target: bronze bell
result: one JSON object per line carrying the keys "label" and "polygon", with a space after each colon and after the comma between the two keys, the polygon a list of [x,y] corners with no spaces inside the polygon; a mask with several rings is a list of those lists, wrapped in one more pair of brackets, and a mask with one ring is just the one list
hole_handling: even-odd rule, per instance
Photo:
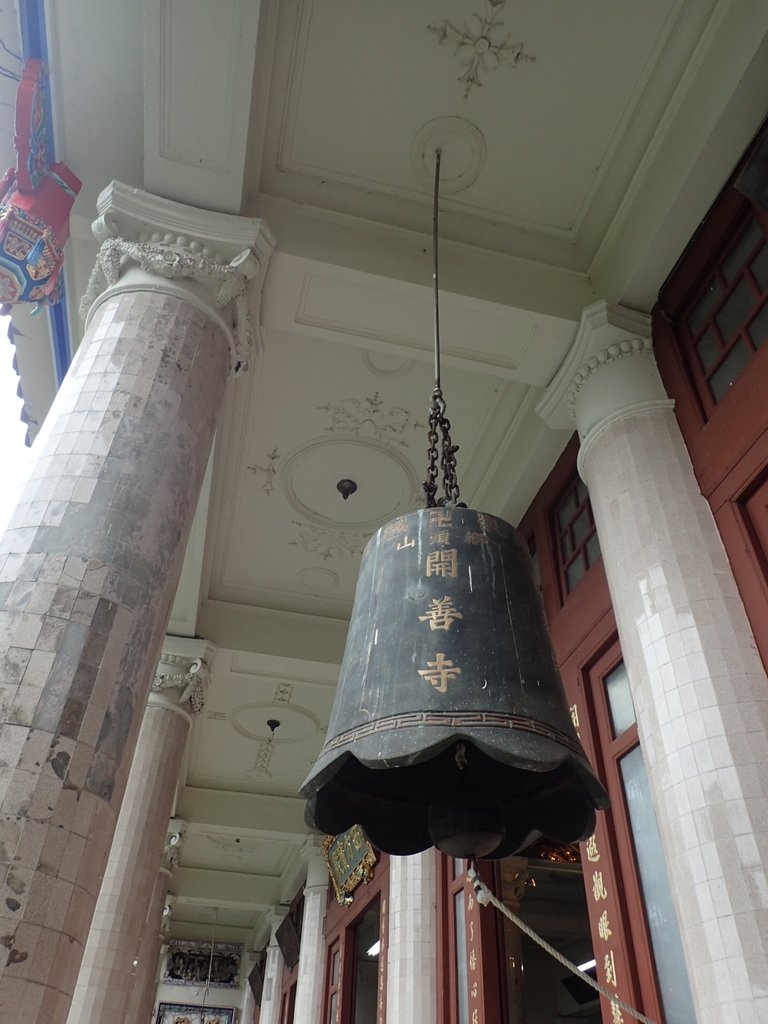
{"label": "bronze bell", "polygon": [[496,517],[457,506],[421,509],[385,525],[369,542],[363,555],[348,638],[326,742],[300,793],[307,799],[307,822],[327,834],[338,834],[360,823],[373,844],[384,852],[399,855],[416,853],[435,845],[452,856],[501,859],[543,835],[564,843],[584,839],[595,830],[595,809],[608,807],[608,797],[592,771],[574,729],[556,665],[527,548],[515,529]]}

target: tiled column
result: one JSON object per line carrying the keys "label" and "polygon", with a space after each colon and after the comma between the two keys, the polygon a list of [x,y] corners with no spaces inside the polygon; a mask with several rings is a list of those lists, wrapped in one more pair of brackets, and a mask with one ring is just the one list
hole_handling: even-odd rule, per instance
{"label": "tiled column", "polygon": [[638,728],[680,926],[699,1024],[736,1024],[768,1019],[768,684],[713,516],[697,485],[671,405],[662,388],[650,344],[647,317],[603,304],[587,309],[582,324],[583,360],[560,384],[583,440],[578,464],[589,490],[638,721]]}
{"label": "tiled column", "polygon": [[437,936],[436,913],[437,885],[436,852],[432,849],[412,856],[390,858],[389,913],[387,976],[387,1019],[397,1021],[417,1021],[421,1024],[435,1024],[437,1012],[436,996],[437,976]]}
{"label": "tiled column", "polygon": [[[160,969],[170,930],[173,909],[176,898],[168,889],[178,858],[179,848],[186,830],[186,823],[172,818],[164,852],[164,864],[159,871],[149,907],[143,941],[147,944],[147,952],[143,949],[133,977],[133,983],[128,999],[125,1024],[150,1024],[154,1019],[153,1014],[160,977]],[[180,845],[171,845],[174,840]]]}
{"label": "tiled column", "polygon": [[261,1008],[259,1019],[259,1024],[279,1024],[281,1004],[281,985],[284,962],[282,954],[276,939],[276,932],[286,915],[287,908],[279,906],[274,906],[267,916],[271,929],[270,941],[267,948]]}
{"label": "tiled column", "polygon": [[[160,938],[149,935],[143,942],[148,908],[153,896],[191,719],[190,715],[203,709],[208,678],[207,660],[211,655],[206,641],[172,639],[173,647],[189,648],[187,656],[163,653],[145,712],[127,784],[67,1023],[82,1024],[104,1020],[124,1024],[136,970],[152,958],[151,973],[155,970]],[[186,831],[178,829],[171,853],[171,865],[178,859],[178,849]]]}
{"label": "tiled column", "polygon": [[299,962],[300,968],[297,980],[294,1024],[320,1024],[322,1008],[325,959],[325,947],[324,924],[328,893],[329,877],[327,867],[322,855],[322,838],[312,836],[306,841],[301,852],[307,864],[307,876],[304,891],[303,913]]}
{"label": "tiled column", "polygon": [[239,1020],[240,1024],[253,1024],[254,1014],[256,1010],[254,998],[248,980],[249,975],[258,961],[258,953],[254,950],[249,950],[244,952],[242,959],[242,973],[243,997],[240,1009],[240,1013]]}
{"label": "tiled column", "polygon": [[89,296],[91,304],[85,337],[36,442],[31,477],[0,544],[0,930],[8,954],[0,958],[0,1020],[22,1020],[27,1024],[65,1024],[135,745],[157,661],[228,375],[245,361],[253,331],[246,305],[246,277],[259,281],[271,244],[257,222],[198,211],[114,184],[100,197],[96,232],[103,243]]}

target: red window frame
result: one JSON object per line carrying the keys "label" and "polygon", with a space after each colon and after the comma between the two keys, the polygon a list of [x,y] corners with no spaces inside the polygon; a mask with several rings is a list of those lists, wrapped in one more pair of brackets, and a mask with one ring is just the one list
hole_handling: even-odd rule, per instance
{"label": "red window frame", "polygon": [[[506,979],[503,962],[503,918],[490,907],[481,908],[467,879],[466,862],[460,872],[454,872],[454,858],[438,854],[438,947],[445,952],[438,959],[438,978],[437,1020],[442,1024],[456,1024],[459,1020],[459,976],[462,971],[466,973],[468,1000],[468,1024],[502,1024],[506,1019]],[[499,865],[493,862],[481,861],[479,867],[480,877],[497,896],[501,891]],[[457,963],[457,929],[456,898],[461,893],[466,943],[465,964]]]}
{"label": "red window frame", "polygon": [[[694,389],[705,420],[709,420],[728,393],[727,388],[721,395],[715,394],[713,383],[722,369],[727,369],[728,358],[737,350],[748,356],[748,361],[733,379],[734,386],[765,343],[766,337],[757,342],[749,329],[768,304],[768,279],[762,287],[751,267],[768,249],[768,220],[762,221],[750,204],[745,204],[719,246],[714,250],[706,276],[693,291],[676,323],[678,338]],[[753,300],[736,326],[726,338],[721,327],[721,315],[731,299],[740,292]],[[756,233],[752,245],[742,253],[739,264],[726,272],[725,268],[749,231]],[[713,287],[719,289],[705,314],[693,328],[690,319]],[[713,361],[705,366],[700,348],[707,339],[713,348]]]}
{"label": "red window frame", "polygon": [[[587,489],[577,472],[574,472],[558,498],[553,505],[550,514],[560,580],[561,597],[563,601],[576,589],[586,576],[589,570],[601,557],[591,505]],[[570,573],[575,566],[581,566],[581,576],[571,584]],[[576,526],[581,521],[585,521],[585,528],[580,537],[576,535]],[[572,504],[572,512],[563,517],[568,502]],[[597,551],[592,550],[597,544]]]}
{"label": "red window frame", "polygon": [[675,403],[675,413],[699,484],[717,523],[764,666],[768,671],[768,556],[764,535],[768,525],[768,510],[759,506],[768,475],[768,343],[763,344],[720,402],[709,407],[703,403],[684,334],[683,320],[723,256],[734,248],[745,224],[754,219],[760,226],[764,237],[768,238],[768,211],[750,202],[733,184],[750,156],[748,152],[709,212],[663,288],[653,314],[654,351],[664,386]]}
{"label": "red window frame", "polygon": [[[623,794],[618,802],[609,764],[618,752],[611,744],[604,751],[606,706],[593,697],[599,682],[621,659],[615,621],[602,558],[593,564],[572,594],[563,595],[556,537],[552,529],[551,512],[575,475],[579,442],[575,434],[523,518],[519,530],[536,544],[541,577],[541,592],[557,661],[579,737],[591,763],[607,790],[614,798],[614,807],[598,814],[593,844],[581,843],[581,857],[595,956],[612,951],[620,983],[617,994],[653,1019],[662,1021],[656,974],[626,814],[622,812]],[[607,908],[611,923],[611,945],[606,946],[600,935],[600,916]],[[604,1024],[613,1022],[610,1007],[601,999]],[[593,890],[598,884],[601,899],[595,902]]]}
{"label": "red window frame", "polygon": [[[379,860],[375,867],[372,879],[366,884],[358,886],[348,907],[340,905],[333,894],[333,887],[329,884],[325,923],[326,945],[326,956],[322,1024],[342,1024],[353,1019],[355,973],[348,965],[354,965],[356,958],[355,928],[370,907],[378,901],[380,905],[380,920],[379,924],[381,944],[378,962],[378,991],[377,1024],[386,1024],[386,976],[389,888],[389,857],[385,854],[379,854]],[[332,976],[333,956],[338,949],[339,955],[339,972],[335,983]],[[330,1020],[331,1002],[336,993],[336,1009],[335,1020]]]}

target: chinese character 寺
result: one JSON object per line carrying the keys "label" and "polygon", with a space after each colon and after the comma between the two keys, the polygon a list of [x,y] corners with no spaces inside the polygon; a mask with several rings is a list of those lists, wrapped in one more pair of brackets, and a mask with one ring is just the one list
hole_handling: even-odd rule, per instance
{"label": "chinese character \u5bfa", "polygon": [[608,916],[605,909],[600,916],[598,923],[598,933],[601,939],[605,941],[612,935],[612,931],[610,928]]}
{"label": "chinese character \u5bfa", "polygon": [[396,550],[402,550],[406,548],[411,548],[415,547],[415,539],[408,540],[407,535],[402,540],[397,542]]}
{"label": "chinese character \u5bfa", "polygon": [[442,629],[447,631],[455,620],[464,618],[463,616],[454,606],[451,598],[446,596],[441,599],[432,599],[432,607],[428,609],[427,614],[419,616],[419,621],[429,621],[431,631],[432,630]]}
{"label": "chinese character \u5bfa", "polygon": [[457,577],[457,549],[449,549],[428,553],[426,560],[426,576],[446,576]]}
{"label": "chinese character \u5bfa", "polygon": [[613,950],[605,954],[604,961],[604,965],[606,984],[612,984],[615,988],[617,985],[616,973]]}
{"label": "chinese character \u5bfa", "polygon": [[431,533],[429,539],[431,544],[445,543],[449,543],[449,532],[450,531],[446,530],[433,533]]}
{"label": "chinese character \u5bfa", "polygon": [[601,899],[607,899],[607,893],[603,881],[602,872],[595,871],[593,875],[593,896],[595,901],[599,901]]}
{"label": "chinese character \u5bfa", "polygon": [[586,853],[588,861],[595,863],[599,862],[600,858],[600,854],[597,846],[595,833],[593,834],[586,840]]}
{"label": "chinese character \u5bfa", "polygon": [[620,1008],[617,1003],[612,1001],[611,1004],[612,1019],[612,1024],[624,1024],[624,1019]]}
{"label": "chinese character \u5bfa", "polygon": [[452,680],[461,673],[461,669],[454,666],[453,662],[445,657],[443,652],[436,653],[436,661],[427,661],[428,669],[424,670],[418,670],[418,674],[422,676],[434,686],[438,693],[446,693],[448,682]]}

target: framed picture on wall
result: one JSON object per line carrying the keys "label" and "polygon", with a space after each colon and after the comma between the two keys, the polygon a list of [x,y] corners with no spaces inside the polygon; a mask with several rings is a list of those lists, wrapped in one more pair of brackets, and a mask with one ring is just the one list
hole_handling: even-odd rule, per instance
{"label": "framed picture on wall", "polygon": [[158,1007],[156,1024],[236,1024],[236,1009],[229,1007],[206,1007],[191,1005],[161,1002]]}
{"label": "framed picture on wall", "polygon": [[234,943],[216,943],[212,948],[210,942],[193,940],[171,939],[168,943],[168,947],[162,979],[163,984],[197,986],[208,984],[212,988],[238,988],[240,983],[240,971],[242,951],[242,945]]}

